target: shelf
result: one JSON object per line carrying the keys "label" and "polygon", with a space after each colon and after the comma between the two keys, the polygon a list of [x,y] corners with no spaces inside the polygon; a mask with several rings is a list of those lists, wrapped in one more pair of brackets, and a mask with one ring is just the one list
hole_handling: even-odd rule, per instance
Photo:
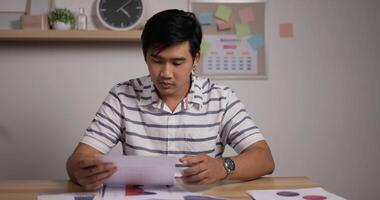
{"label": "shelf", "polygon": [[134,42],[139,42],[142,31],[135,30],[129,31],[120,31],[98,30],[88,30],[84,31],[72,30],[67,31],[47,30],[0,30],[0,41],[91,41],[95,42],[97,41],[101,42],[108,41]]}

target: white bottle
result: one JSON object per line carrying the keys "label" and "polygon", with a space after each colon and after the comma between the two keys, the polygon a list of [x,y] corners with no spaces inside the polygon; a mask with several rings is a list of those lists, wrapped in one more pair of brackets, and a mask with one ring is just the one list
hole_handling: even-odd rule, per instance
{"label": "white bottle", "polygon": [[79,15],[77,17],[77,21],[76,26],[77,30],[87,30],[87,17],[85,13],[84,8],[79,8]]}

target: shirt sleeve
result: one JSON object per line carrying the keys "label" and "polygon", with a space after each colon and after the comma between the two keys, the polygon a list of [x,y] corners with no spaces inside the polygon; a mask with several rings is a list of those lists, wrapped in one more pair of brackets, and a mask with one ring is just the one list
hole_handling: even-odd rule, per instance
{"label": "shirt sleeve", "polygon": [[83,137],[80,142],[87,144],[105,154],[109,152],[118,142],[122,131],[122,105],[120,99],[117,94],[117,85],[111,89],[111,90],[107,96],[98,110],[94,118],[87,129]]}
{"label": "shirt sleeve", "polygon": [[229,89],[227,96],[227,103],[225,112],[224,116],[222,120],[222,132],[221,130],[222,141],[226,141],[226,143],[232,147],[237,153],[240,153],[249,146],[259,141],[264,140],[264,138],[259,129],[255,124],[245,109],[244,106],[234,93]]}

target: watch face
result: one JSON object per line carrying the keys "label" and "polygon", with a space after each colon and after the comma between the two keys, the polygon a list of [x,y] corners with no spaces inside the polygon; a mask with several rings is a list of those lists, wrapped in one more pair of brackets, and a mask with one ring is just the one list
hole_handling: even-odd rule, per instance
{"label": "watch face", "polygon": [[143,10],[143,5],[141,0],[98,0],[98,14],[103,24],[110,28],[121,29],[127,29],[137,24],[140,20],[142,16]]}
{"label": "watch face", "polygon": [[224,160],[226,167],[228,171],[228,173],[230,173],[234,171],[235,169],[235,164],[233,160],[229,158],[225,158]]}

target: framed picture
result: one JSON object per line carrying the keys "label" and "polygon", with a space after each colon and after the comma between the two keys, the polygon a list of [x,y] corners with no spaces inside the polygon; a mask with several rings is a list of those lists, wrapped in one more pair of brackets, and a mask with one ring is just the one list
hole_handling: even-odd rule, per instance
{"label": "framed picture", "polygon": [[20,17],[24,15],[47,15],[48,11],[51,9],[53,0],[16,0],[18,1],[12,0],[0,0],[0,29],[4,30],[15,29],[21,29]]}
{"label": "framed picture", "polygon": [[51,10],[52,6],[52,1],[54,0],[27,0],[30,1],[30,9],[29,14],[32,15],[47,15],[50,10]]}
{"label": "framed picture", "polygon": [[26,4],[27,0],[16,0],[18,1],[12,0],[1,0],[0,3],[0,13],[25,13],[26,8]]}
{"label": "framed picture", "polygon": [[20,0],[16,1],[12,0],[1,0],[0,3],[0,30],[19,29],[20,27],[20,16],[24,15],[26,10],[26,1],[28,0]]}
{"label": "framed picture", "polygon": [[201,47],[201,61],[198,69],[198,73],[214,79],[267,79],[266,69],[265,32],[265,0],[238,0],[234,1],[220,0],[189,0],[189,10],[193,12],[197,17],[202,27],[203,37]]}

